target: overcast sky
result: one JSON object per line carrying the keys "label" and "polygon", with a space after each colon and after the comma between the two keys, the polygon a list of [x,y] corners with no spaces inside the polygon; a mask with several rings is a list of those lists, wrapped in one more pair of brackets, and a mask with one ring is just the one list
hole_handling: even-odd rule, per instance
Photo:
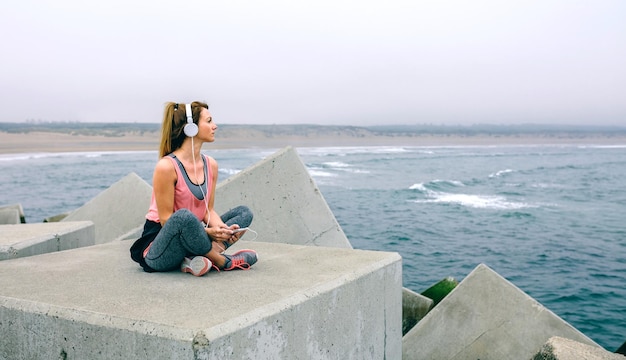
{"label": "overcast sky", "polygon": [[516,124],[525,123],[626,125],[626,1],[622,0],[405,0],[317,0],[313,1],[247,0],[134,0],[79,1],[75,0],[10,0],[0,5],[0,32],[2,39],[0,121],[22,121],[26,120],[100,122],[160,122],[165,102],[207,101],[218,124],[277,124],[294,123],[368,125],[385,124]]}

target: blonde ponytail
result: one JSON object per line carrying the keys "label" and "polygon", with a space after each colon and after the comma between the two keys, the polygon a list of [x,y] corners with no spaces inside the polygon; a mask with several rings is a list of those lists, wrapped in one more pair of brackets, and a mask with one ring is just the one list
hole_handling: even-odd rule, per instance
{"label": "blonde ponytail", "polygon": [[159,150],[159,158],[160,158],[172,152],[172,130],[174,111],[174,107],[175,103],[169,101],[165,106],[164,116],[163,116],[161,132],[161,138]]}
{"label": "blonde ponytail", "polygon": [[[172,102],[166,103],[163,118],[161,132],[161,138],[159,150],[159,158],[163,157],[180,148],[186,137],[183,130],[184,126],[187,122],[184,104],[179,104]],[[197,124],[202,108],[208,109],[208,105],[205,103],[196,101],[192,103],[192,113],[193,121]]]}

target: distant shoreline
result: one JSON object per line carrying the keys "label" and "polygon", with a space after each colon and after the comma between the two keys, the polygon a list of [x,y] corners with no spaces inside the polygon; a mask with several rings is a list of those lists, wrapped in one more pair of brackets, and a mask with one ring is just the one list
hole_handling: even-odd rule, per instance
{"label": "distant shoreline", "polygon": [[[361,146],[471,146],[510,145],[514,146],[525,145],[582,145],[619,146],[626,145],[626,134],[617,134],[613,136],[593,134],[502,134],[491,135],[483,134],[473,135],[461,134],[387,135],[353,135],[341,133],[329,133],[294,135],[284,133],[270,135],[251,130],[247,131],[239,129],[235,131],[216,132],[216,142],[204,145],[204,149],[269,148],[281,148],[286,146],[301,147],[338,147]],[[0,154],[8,154],[42,152],[128,151],[159,150],[159,132],[145,132],[140,134],[131,132],[116,136],[90,135],[74,135],[65,133],[45,132],[11,133],[0,131]]]}

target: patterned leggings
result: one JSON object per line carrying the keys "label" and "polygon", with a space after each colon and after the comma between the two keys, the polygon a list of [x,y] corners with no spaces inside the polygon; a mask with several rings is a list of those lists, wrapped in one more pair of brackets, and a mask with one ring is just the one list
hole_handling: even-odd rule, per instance
{"label": "patterned leggings", "polygon": [[[204,255],[210,251],[212,246],[211,241],[200,220],[192,213],[186,209],[180,209],[171,216],[155,238],[145,258],[145,262],[153,269],[157,271],[170,271],[179,267],[185,256]],[[229,226],[237,223],[241,227],[248,227],[252,221],[253,215],[250,209],[245,206],[238,206],[221,215],[221,219]]]}

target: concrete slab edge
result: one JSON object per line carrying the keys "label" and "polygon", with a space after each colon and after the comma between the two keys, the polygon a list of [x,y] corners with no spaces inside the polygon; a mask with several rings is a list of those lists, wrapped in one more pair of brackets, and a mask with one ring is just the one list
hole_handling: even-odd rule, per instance
{"label": "concrete slab edge", "polygon": [[167,338],[182,341],[188,341],[193,338],[194,334],[192,331],[176,328],[142,320],[131,321],[127,318],[118,317],[107,314],[69,308],[48,304],[26,300],[0,296],[0,314],[4,316],[3,312],[10,310],[16,311],[21,314],[22,319],[24,313],[36,315],[42,315],[55,321],[66,320],[73,322],[79,322],[100,327],[113,328],[119,330],[123,330],[163,338]]}
{"label": "concrete slab edge", "polygon": [[[17,241],[13,244],[0,246],[0,260],[5,260],[59,251],[68,250],[74,248],[93,245],[95,234],[95,227],[92,221],[76,221],[67,223],[62,232],[56,231],[52,232],[48,232],[43,235],[38,235],[22,240]],[[29,226],[17,224],[16,226]]]}
{"label": "concrete slab edge", "polygon": [[[181,329],[152,322],[118,317],[112,315],[63,307],[26,300],[0,296],[0,318],[9,319],[11,310],[15,312],[21,319],[25,319],[24,314],[29,314],[43,316],[53,322],[65,320],[74,323],[78,322],[111,330],[111,328],[128,332],[168,339],[178,342],[188,343],[197,336],[198,330]],[[284,299],[280,301],[244,314],[225,323],[203,331],[208,339],[212,340],[229,334],[241,328],[253,325],[263,319],[280,313],[289,308],[322,294],[330,292],[349,282],[367,275],[376,270],[385,268],[401,262],[400,254],[395,254],[388,257],[333,280],[310,288],[303,292]]]}
{"label": "concrete slab edge", "polygon": [[626,357],[620,354],[612,353],[604,349],[581,343],[570,339],[557,336],[553,336],[542,347],[538,353],[533,356],[532,360],[576,360],[580,359],[593,360],[624,360]]}
{"label": "concrete slab edge", "polygon": [[[578,335],[583,339],[588,342],[588,344],[601,348],[601,346],[568,322],[564,320],[550,309],[546,307],[528,294],[494,270],[490,268],[485,264],[481,263],[467,276],[479,276],[481,272],[488,272],[502,280],[506,285],[515,289],[535,307],[541,311],[549,314],[562,321],[561,326],[567,328]],[[448,295],[452,294],[459,287],[457,286]],[[437,308],[436,306],[433,310],[434,312]]]}
{"label": "concrete slab edge", "polygon": [[264,319],[280,313],[289,308],[325,293],[329,293],[340,287],[346,283],[370,274],[376,271],[393,265],[401,261],[401,257],[398,253],[393,253],[394,255],[377,262],[361,268],[349,274],[310,288],[303,292],[284,298],[277,302],[259,308],[235,318],[230,319],[227,323],[224,323],[209,329],[204,330],[206,337],[209,341],[233,332],[243,327],[248,327],[258,323],[260,319]]}

